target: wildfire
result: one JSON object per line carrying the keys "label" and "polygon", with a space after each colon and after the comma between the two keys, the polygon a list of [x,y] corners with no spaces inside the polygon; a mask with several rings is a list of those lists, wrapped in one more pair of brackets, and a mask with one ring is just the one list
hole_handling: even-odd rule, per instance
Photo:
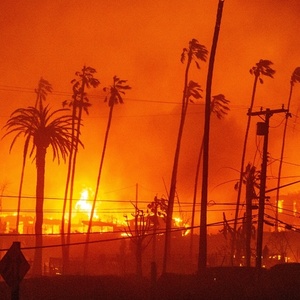
{"label": "wildfire", "polygon": [[185,236],[189,234],[190,230],[189,227],[191,226],[186,222],[185,222],[180,218],[178,217],[173,219],[174,221],[175,226],[178,227],[182,227],[187,229],[183,231],[182,232],[182,236]]}
{"label": "wildfire", "polygon": [[[89,221],[91,215],[92,207],[92,202],[90,199],[90,189],[86,188],[82,190],[80,200],[78,200],[75,206],[75,211],[77,215],[82,215],[80,216],[85,219],[87,218],[83,216],[87,216]],[[96,207],[92,218],[99,219],[98,215],[97,214]]]}

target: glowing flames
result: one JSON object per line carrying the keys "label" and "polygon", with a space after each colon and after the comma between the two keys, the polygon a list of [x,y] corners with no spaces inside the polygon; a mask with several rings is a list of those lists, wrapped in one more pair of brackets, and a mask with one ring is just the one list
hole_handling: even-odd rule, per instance
{"label": "glowing flames", "polygon": [[173,219],[174,221],[175,226],[181,228],[185,228],[187,229],[182,231],[182,236],[185,236],[189,234],[190,232],[190,228],[189,230],[190,225],[186,222],[185,222],[180,218],[178,217]]}
{"label": "glowing flames", "polygon": [[[87,188],[86,188],[82,190],[80,200],[78,200],[75,206],[76,217],[81,216],[81,219],[87,219],[89,220],[91,216],[92,206],[92,201],[90,198],[91,190]],[[98,215],[97,214],[96,208],[95,208],[93,216],[93,219],[99,219]]]}

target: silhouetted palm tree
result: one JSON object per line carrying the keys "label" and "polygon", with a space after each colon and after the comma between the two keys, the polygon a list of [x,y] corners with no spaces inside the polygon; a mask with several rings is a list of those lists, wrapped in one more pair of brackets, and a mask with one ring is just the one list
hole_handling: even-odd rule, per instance
{"label": "silhouetted palm tree", "polygon": [[[191,238],[190,253],[192,256],[193,242],[194,225],[195,217],[195,212],[197,197],[199,178],[200,169],[201,161],[203,153],[203,138],[201,144],[199,151],[199,152],[196,169],[196,173],[194,186],[193,205],[192,211],[191,226]],[[219,94],[212,97],[210,111],[211,109],[211,113],[214,113],[217,117],[218,119],[222,119],[228,112],[230,110],[228,106],[231,100],[227,100],[223,94]]]}
{"label": "silhouetted palm tree", "polygon": [[[79,141],[79,137],[81,133],[82,119],[82,114],[84,110],[88,115],[88,109],[91,105],[84,89],[92,87],[95,88],[100,84],[99,80],[93,77],[96,72],[95,68],[84,66],[81,72],[77,72],[75,73],[78,78],[71,81],[73,85],[73,90],[72,101],[69,102],[69,105],[72,106],[72,114],[73,118],[72,127],[72,137],[74,137],[77,142]],[[69,158],[68,172],[67,177],[65,193],[65,198],[63,212],[63,220],[64,218],[65,209],[67,198],[68,192],[70,193],[69,200],[69,212],[68,233],[68,237],[70,236],[72,220],[72,207],[73,193],[75,174],[76,164],[78,149],[78,143],[75,142],[74,147],[71,151]],[[65,224],[62,224],[62,232],[64,232],[63,228]],[[63,105],[67,104],[66,100]]]}
{"label": "silhouetted palm tree", "polygon": [[[239,210],[240,201],[242,185],[244,168],[248,138],[249,131],[251,122],[251,113],[253,108],[256,92],[258,82],[263,83],[263,79],[260,77],[264,76],[272,78],[276,71],[270,67],[274,64],[269,60],[265,60],[261,59],[255,66],[250,69],[250,74],[254,75],[254,80],[251,100],[250,107],[248,111],[248,118],[245,136],[244,141],[242,156],[240,172],[240,176],[238,188],[237,202],[236,207],[234,227],[234,232],[236,231],[238,214]],[[235,244],[235,238],[233,238],[231,258],[233,257]]]}
{"label": "silhouetted palm tree", "polygon": [[213,77],[214,64],[221,22],[223,10],[224,0],[219,0],[217,11],[216,21],[215,26],[210,56],[207,77],[206,87],[205,108],[204,132],[203,145],[203,167],[202,182],[201,201],[200,224],[199,248],[198,257],[198,273],[200,273],[206,268],[207,260],[207,214],[208,192],[209,151],[210,123],[210,117],[211,111],[210,107],[211,103],[211,92]]}
{"label": "silhouetted palm tree", "polygon": [[[19,223],[20,217],[21,201],[22,195],[23,183],[25,172],[26,161],[28,152],[28,143],[25,143],[23,151],[23,156],[21,174],[20,182],[19,186],[18,203],[17,211],[16,226],[16,231],[19,232]],[[39,81],[37,90],[35,88],[35,92],[37,95],[35,103],[35,107],[36,109],[38,105],[41,106],[43,101],[47,100],[46,99],[47,94],[52,92],[52,87],[50,83],[46,80],[42,78]]]}
{"label": "silhouetted palm tree", "polygon": [[108,94],[105,98],[105,102],[107,102],[109,107],[109,114],[105,137],[104,139],[104,143],[101,156],[100,163],[97,180],[94,198],[91,211],[88,228],[85,248],[84,255],[84,260],[86,261],[88,250],[88,246],[93,219],[96,204],[97,200],[100,183],[105,154],[109,135],[112,119],[114,106],[119,103],[122,104],[124,103],[123,96],[121,95],[125,95],[125,91],[132,88],[126,84],[128,80],[123,80],[114,75],[112,85],[103,89]]}
{"label": "silhouetted palm tree", "polygon": [[170,188],[167,214],[166,223],[166,227],[165,244],[163,266],[163,273],[167,272],[167,263],[170,255],[171,247],[170,243],[171,241],[171,232],[173,212],[174,203],[176,191],[176,186],[178,166],[181,145],[181,141],[184,127],[188,103],[190,101],[190,97],[194,96],[194,92],[196,92],[196,97],[200,98],[199,90],[201,90],[199,85],[193,81],[189,81],[189,72],[192,61],[194,61],[198,69],[201,69],[197,60],[206,61],[207,56],[208,52],[205,46],[201,45],[196,39],[192,39],[189,43],[189,48],[184,48],[181,57],[181,62],[183,63],[187,61],[185,72],[184,81],[184,87],[182,99],[182,105],[180,123],[178,133],[176,146],[172,172]]}
{"label": "silhouetted palm tree", "polygon": [[282,144],[280,160],[279,164],[278,177],[277,185],[276,204],[276,223],[275,230],[278,231],[278,221],[277,223],[278,217],[278,207],[279,195],[281,176],[282,167],[284,152],[285,148],[286,130],[287,132],[288,118],[292,115],[289,113],[290,107],[290,103],[292,98],[293,90],[295,83],[300,82],[300,67],[297,67],[294,71],[291,77],[290,82],[290,90],[287,108],[288,112],[286,115],[285,124],[284,128]]}
{"label": "silhouetted palm tree", "polygon": [[[75,142],[71,144],[75,146],[71,148],[69,157],[64,199],[61,224],[61,235],[62,245],[65,245],[65,221],[67,202],[69,199],[68,231],[67,240],[67,244],[70,244],[70,240],[72,221],[72,212],[73,194],[75,175],[78,145],[75,141],[79,141],[79,137],[81,133],[82,119],[82,114],[84,110],[88,115],[88,109],[91,105],[84,89],[92,87],[96,88],[100,83],[98,79],[94,78],[96,71],[94,68],[84,66],[81,72],[77,72],[74,74],[78,77],[70,82],[73,84],[72,90],[73,89],[72,99],[69,101],[64,101],[63,106],[69,105],[68,106],[72,107],[72,138]],[[68,269],[69,253],[69,247],[64,246],[62,247],[63,263],[63,272],[66,273]]]}
{"label": "silhouetted palm tree", "polygon": [[52,93],[52,85],[46,80],[42,78],[41,78],[39,82],[38,87],[39,88],[35,89],[35,93],[37,94],[36,102],[34,107],[40,109],[42,109],[43,103],[43,101],[45,101],[48,94],[48,93]]}
{"label": "silhouetted palm tree", "polygon": [[45,164],[46,152],[49,146],[53,149],[53,160],[57,159],[59,164],[61,159],[66,160],[72,146],[72,142],[77,142],[77,139],[72,139],[71,129],[72,123],[72,116],[66,115],[56,116],[67,111],[66,109],[61,109],[51,112],[47,105],[44,109],[42,104],[39,108],[31,107],[18,109],[14,111],[4,127],[9,131],[4,136],[14,133],[15,136],[11,144],[10,151],[17,140],[20,136],[25,136],[25,143],[28,147],[32,143],[31,149],[29,153],[30,157],[34,156],[37,170],[36,195],[36,214],[35,229],[36,247],[33,268],[33,274],[38,275],[42,275],[42,253],[43,239],[42,235],[44,195],[45,175]]}

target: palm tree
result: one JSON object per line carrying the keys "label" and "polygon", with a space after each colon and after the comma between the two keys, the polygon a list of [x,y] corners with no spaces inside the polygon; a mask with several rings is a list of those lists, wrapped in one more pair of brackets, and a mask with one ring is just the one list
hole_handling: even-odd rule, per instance
{"label": "palm tree", "polygon": [[[274,64],[269,60],[265,60],[261,59],[255,66],[250,69],[250,74],[254,76],[254,80],[251,100],[250,107],[248,111],[248,118],[245,136],[242,155],[241,165],[240,172],[240,176],[238,188],[237,202],[236,206],[234,226],[234,236],[236,230],[241,194],[244,167],[245,161],[247,144],[251,121],[251,113],[253,108],[256,92],[258,82],[263,83],[263,79],[260,77],[264,76],[272,78],[276,71],[270,67]],[[231,259],[233,258],[234,253],[235,241],[235,237],[233,237]]]}
{"label": "palm tree", "polygon": [[[16,231],[19,232],[20,208],[21,210],[21,199],[22,195],[23,183],[25,172],[26,161],[28,150],[28,143],[25,143],[23,151],[23,158],[22,165],[20,182],[19,186],[18,201],[17,213],[16,226]],[[47,94],[52,92],[52,87],[50,83],[46,80],[42,78],[39,80],[38,88],[34,90],[37,95],[35,104],[35,108],[42,105],[42,102],[46,100],[46,98]]]}
{"label": "palm tree", "polygon": [[45,101],[48,94],[48,93],[52,93],[52,85],[46,80],[42,78],[41,78],[39,82],[38,87],[39,88],[35,89],[35,93],[37,94],[36,102],[34,107],[37,108],[38,108],[39,105],[40,110],[42,107],[43,101]]}
{"label": "palm tree", "polygon": [[86,262],[87,257],[88,253],[88,246],[93,219],[99,189],[101,176],[108,139],[112,120],[114,106],[119,103],[122,104],[124,103],[123,96],[121,95],[125,95],[125,91],[132,88],[126,84],[128,80],[123,80],[116,76],[114,76],[112,85],[103,89],[108,94],[105,98],[105,102],[107,102],[110,109],[109,114],[104,141],[98,174],[94,198],[91,211],[88,228],[87,232],[85,249],[84,254],[84,261]]}
{"label": "palm tree", "polygon": [[[68,196],[69,194],[69,206],[68,227],[67,244],[70,244],[70,239],[72,220],[72,205],[75,174],[78,146],[79,137],[81,133],[82,119],[82,114],[84,110],[88,115],[88,109],[91,105],[84,89],[92,87],[96,88],[100,83],[98,79],[94,78],[96,71],[94,68],[84,66],[81,72],[76,72],[75,74],[78,78],[71,81],[73,90],[72,101],[63,101],[63,106],[69,105],[68,106],[72,107],[72,138],[75,142],[71,144],[75,146],[71,148],[68,163],[68,167],[64,199],[61,224],[61,235],[62,245],[65,245],[65,218]],[[69,251],[69,247],[62,247],[63,265],[64,273],[68,269]]]}
{"label": "palm tree", "polygon": [[[281,153],[279,165],[278,176],[277,184],[276,203],[276,215],[275,230],[277,233],[278,229],[278,209],[279,195],[281,176],[282,167],[284,151],[285,147],[286,131],[287,131],[288,119],[291,115],[292,114],[288,113],[286,115],[282,144]],[[294,85],[296,82],[300,82],[300,67],[297,67],[294,71],[291,77],[290,82],[290,90],[287,109],[289,111],[290,108],[290,104],[292,96]]]}
{"label": "palm tree", "polygon": [[[196,203],[197,197],[198,187],[200,168],[203,152],[203,138],[202,140],[198,157],[196,169],[196,173],[194,185],[193,206],[192,210],[191,227],[191,236],[190,253],[190,257],[192,257],[193,241],[194,226],[195,216]],[[216,115],[218,119],[222,119],[227,114],[230,109],[229,109],[228,105],[230,102],[230,100],[227,100],[223,94],[219,94],[212,97],[210,108],[210,111]]]}
{"label": "palm tree", "polygon": [[189,47],[183,49],[181,56],[181,62],[183,63],[187,61],[185,72],[184,81],[184,87],[182,99],[182,103],[180,123],[178,133],[172,172],[167,213],[166,224],[165,247],[164,251],[163,270],[164,274],[167,270],[167,263],[170,255],[171,249],[171,232],[173,212],[174,203],[176,191],[176,187],[177,175],[181,143],[185,121],[188,104],[190,100],[190,97],[196,95],[196,97],[200,98],[199,90],[201,90],[199,85],[193,81],[189,81],[189,72],[192,61],[194,61],[198,69],[200,69],[200,64],[199,66],[198,59],[205,62],[207,57],[208,52],[204,45],[201,45],[196,39],[192,39],[189,43]]}
{"label": "palm tree", "polygon": [[[74,74],[80,79],[74,79],[70,82],[73,84],[73,94],[71,103],[69,103],[73,108],[72,113],[73,117],[72,128],[72,138],[75,132],[76,134],[76,143],[74,143],[74,149],[71,149],[71,154],[69,158],[69,165],[67,178],[66,189],[66,195],[68,192],[68,186],[69,188],[70,195],[69,202],[69,211],[68,234],[69,237],[71,231],[72,207],[73,192],[75,175],[76,164],[78,149],[78,145],[79,137],[81,133],[82,119],[82,114],[84,110],[88,115],[88,109],[91,105],[84,89],[92,87],[95,88],[100,84],[99,80],[93,77],[96,72],[95,68],[84,66],[81,72],[77,72]],[[66,101],[62,104],[65,105]]]}
{"label": "palm tree", "polygon": [[35,229],[36,247],[33,266],[33,274],[38,275],[42,275],[42,253],[43,239],[42,234],[44,197],[45,175],[45,163],[46,153],[49,146],[53,149],[53,160],[57,159],[59,164],[62,158],[65,162],[73,143],[77,142],[77,139],[72,139],[71,129],[72,123],[72,116],[68,115],[64,115],[56,116],[67,111],[66,109],[61,109],[51,112],[47,105],[44,109],[42,105],[38,108],[33,107],[21,108],[14,111],[4,127],[9,131],[4,135],[15,133],[15,136],[11,144],[10,151],[19,136],[24,136],[26,145],[32,144],[31,150],[29,156],[34,156],[37,170],[36,193],[36,214]]}
{"label": "palm tree", "polygon": [[204,131],[203,142],[203,164],[202,185],[201,202],[200,225],[199,249],[198,258],[198,274],[206,268],[207,260],[207,218],[208,178],[209,156],[209,142],[210,122],[211,108],[210,110],[211,102],[211,92],[213,76],[214,64],[221,22],[223,10],[224,0],[219,0],[216,20],[212,44],[207,76],[206,88],[205,109]]}

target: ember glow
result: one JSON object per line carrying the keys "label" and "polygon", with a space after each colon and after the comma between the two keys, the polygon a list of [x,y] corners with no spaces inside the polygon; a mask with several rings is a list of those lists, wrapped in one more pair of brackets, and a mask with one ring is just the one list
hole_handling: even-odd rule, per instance
{"label": "ember glow", "polygon": [[[73,216],[78,218],[78,216],[85,217],[84,219],[87,220],[89,220],[91,216],[92,204],[92,199],[90,199],[90,194],[91,194],[90,190],[86,188],[87,189],[82,190],[80,200],[77,201],[75,205],[75,210],[76,216]],[[95,210],[93,215],[93,219],[99,219],[99,218],[97,214],[97,210]]]}
{"label": "ember glow", "polygon": [[86,189],[81,192],[81,196],[80,200],[76,203],[75,208],[75,210],[82,210],[84,211],[91,210],[91,204],[90,206],[87,202],[88,198],[88,189],[87,191]]}
{"label": "ember glow", "polygon": [[190,229],[187,229],[191,226],[187,222],[183,220],[179,217],[175,217],[177,218],[173,218],[174,222],[174,226],[180,228],[184,228],[187,230],[182,230],[182,235],[185,236],[189,234],[190,233]]}
{"label": "ember glow", "polygon": [[[83,114],[83,125],[81,135],[84,148],[78,151],[74,195],[80,194],[82,177],[94,191],[109,109],[104,100],[103,87],[109,85],[114,74],[127,79],[132,88],[124,98],[124,103],[115,107],[99,191],[100,199],[105,199],[94,216],[95,220],[112,218],[118,214],[131,213],[130,202],[136,199],[135,184],[139,182],[140,209],[145,209],[155,196],[168,194],[180,115],[184,73],[184,66],[180,61],[181,51],[193,37],[209,49],[214,26],[217,1],[137,1],[133,4],[123,0],[118,1],[117,9],[111,1],[89,1],[89,5],[81,1],[42,1],[34,0],[29,3],[24,2],[1,1],[0,8],[4,12],[0,25],[5,43],[0,49],[1,66],[5,74],[0,83],[0,97],[2,105],[0,120],[1,129],[15,109],[34,105],[36,96],[34,92],[40,77],[47,79],[53,85],[53,93],[45,100],[52,108],[61,108],[61,102],[71,98],[72,90],[71,81],[84,64],[94,67],[97,71],[95,76],[101,83],[98,89],[86,89],[90,102],[89,115]],[[224,210],[229,220],[234,217],[234,207],[221,203],[233,203],[237,199],[234,185],[238,179],[242,147],[253,81],[249,70],[260,58],[272,60],[276,72],[274,79],[264,78],[264,82],[258,86],[254,109],[258,110],[262,107],[278,108],[287,102],[291,74],[299,64],[300,37],[298,33],[300,8],[300,2],[291,0],[285,1],[259,1],[226,1],[215,63],[212,94],[223,93],[230,101],[230,112],[222,121],[213,116],[211,121],[209,199],[213,199],[217,204],[210,207],[208,214],[208,223],[222,221]],[[178,202],[185,202],[186,218],[190,219],[193,197],[195,168],[203,134],[204,103],[203,99],[189,105],[182,143],[177,182]],[[9,154],[10,138],[1,140],[0,184],[7,182],[4,194],[14,198],[2,198],[1,208],[16,212],[24,142],[20,137]],[[47,154],[45,197],[58,199],[45,201],[45,218],[61,219],[62,205],[67,166],[62,161],[60,165],[51,161],[50,148]],[[295,82],[294,95],[291,104],[292,120],[289,127],[285,153],[285,164],[282,171],[282,184],[289,184],[291,176],[299,175],[299,112],[299,84]],[[269,152],[272,159],[268,187],[274,187],[280,149],[284,114],[271,117]],[[23,194],[32,197],[22,200],[21,209],[33,215],[36,171],[35,164],[27,161],[23,186]],[[92,198],[89,190],[82,192],[81,198],[74,206],[74,218],[89,220]],[[253,119],[246,159],[260,165],[257,153],[262,143],[254,132],[257,120]],[[204,99],[208,63],[203,63],[200,70],[192,65],[190,77],[201,85]],[[291,185],[282,192],[299,192],[299,185]],[[199,207],[196,208],[195,225],[199,225]],[[174,216],[179,216],[179,204],[174,211]],[[197,201],[199,204],[201,191],[199,187]],[[211,228],[217,233],[219,228]]]}

